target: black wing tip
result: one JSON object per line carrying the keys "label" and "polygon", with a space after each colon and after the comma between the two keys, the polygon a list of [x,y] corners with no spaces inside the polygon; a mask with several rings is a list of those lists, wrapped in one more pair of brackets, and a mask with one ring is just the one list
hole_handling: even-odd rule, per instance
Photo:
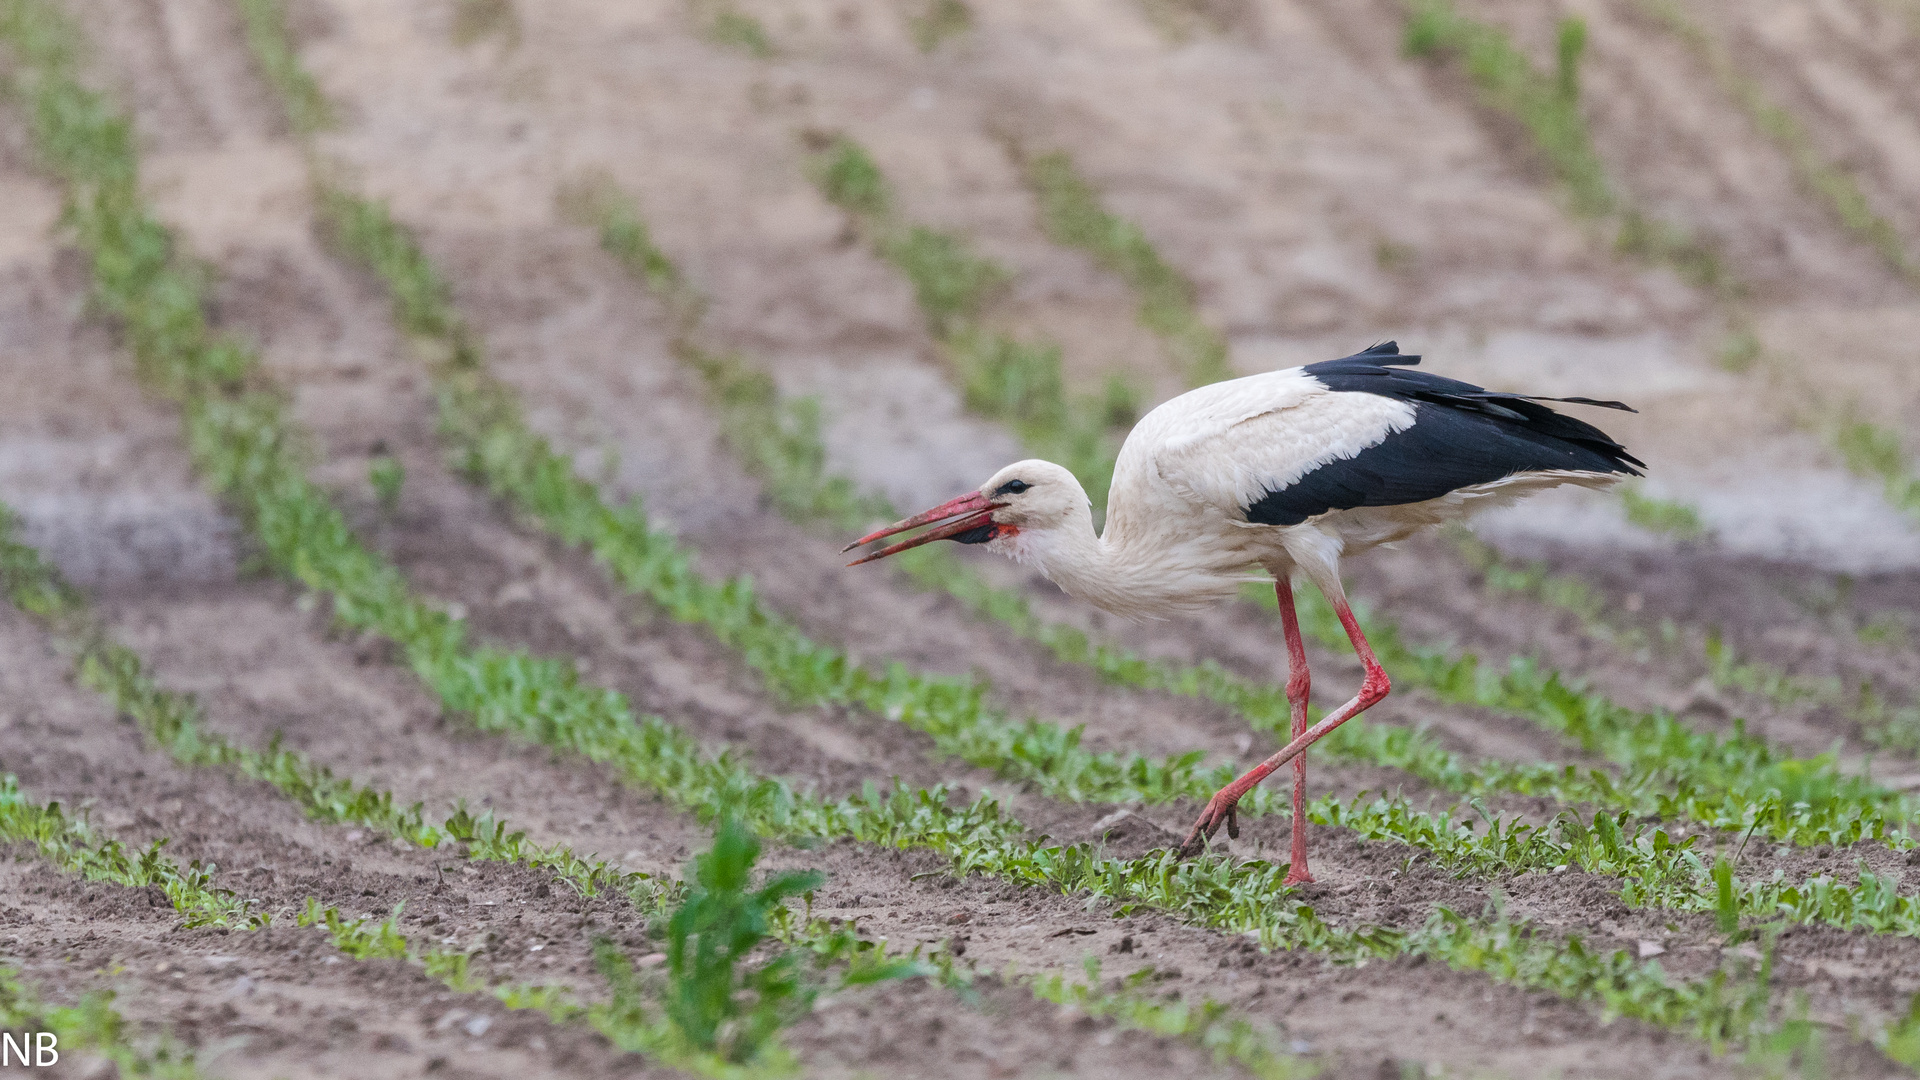
{"label": "black wing tip", "polygon": [[1416,354],[1401,354],[1396,339],[1377,343],[1350,358],[1355,359],[1364,358],[1385,364],[1403,366],[1411,366],[1418,365],[1422,357]]}
{"label": "black wing tip", "polygon": [[1583,397],[1531,397],[1529,400],[1575,404],[1605,408],[1637,414],[1638,410],[1622,402],[1613,400],[1600,400]]}

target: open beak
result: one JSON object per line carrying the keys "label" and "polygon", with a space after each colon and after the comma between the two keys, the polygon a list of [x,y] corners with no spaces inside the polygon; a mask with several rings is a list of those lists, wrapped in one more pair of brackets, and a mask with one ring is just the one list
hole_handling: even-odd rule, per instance
{"label": "open beak", "polygon": [[916,536],[869,553],[847,565],[854,566],[873,561],[934,541],[953,537],[991,523],[991,512],[1007,504],[991,502],[983,495],[975,491],[871,533],[844,548],[843,553],[877,540],[929,524],[937,526]]}

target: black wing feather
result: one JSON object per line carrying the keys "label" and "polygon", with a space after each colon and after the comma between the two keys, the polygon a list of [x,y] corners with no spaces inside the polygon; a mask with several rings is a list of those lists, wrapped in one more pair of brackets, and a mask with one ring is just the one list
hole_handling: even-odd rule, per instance
{"label": "black wing feather", "polygon": [[1516,473],[1555,470],[1614,472],[1637,476],[1644,464],[1598,428],[1550,409],[1544,401],[1585,404],[1633,411],[1621,403],[1578,398],[1541,398],[1490,391],[1471,384],[1418,371],[1394,370],[1418,364],[1419,357],[1399,354],[1396,342],[1385,342],[1354,356],[1307,366],[1303,371],[1334,391],[1371,393],[1406,400],[1415,407],[1415,423],[1351,458],[1329,462],[1283,488],[1270,491],[1247,507],[1247,521],[1289,526],[1334,509],[1405,504],[1430,500],[1464,487],[1491,482]]}

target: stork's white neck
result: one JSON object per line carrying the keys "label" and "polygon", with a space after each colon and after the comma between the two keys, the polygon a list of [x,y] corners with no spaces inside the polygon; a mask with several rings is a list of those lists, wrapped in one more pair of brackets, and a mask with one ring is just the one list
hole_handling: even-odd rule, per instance
{"label": "stork's white neck", "polygon": [[1197,610],[1234,595],[1247,568],[1245,555],[1228,551],[1206,534],[1182,527],[1181,521],[1140,522],[1127,519],[1125,508],[1110,507],[1105,536],[1095,533],[1090,506],[1083,501],[1063,518],[1044,524],[1016,525],[1017,532],[989,543],[989,549],[1033,567],[1069,594],[1109,612],[1130,618],[1157,618],[1176,611]]}

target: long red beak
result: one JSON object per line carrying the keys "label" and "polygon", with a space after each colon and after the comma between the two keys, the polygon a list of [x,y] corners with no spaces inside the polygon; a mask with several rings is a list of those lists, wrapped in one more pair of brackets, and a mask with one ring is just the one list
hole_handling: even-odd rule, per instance
{"label": "long red beak", "polygon": [[871,533],[848,545],[842,553],[877,540],[929,524],[945,522],[919,535],[870,553],[846,565],[854,566],[873,561],[934,541],[949,538],[991,523],[991,512],[1007,504],[990,502],[984,495],[975,491]]}

